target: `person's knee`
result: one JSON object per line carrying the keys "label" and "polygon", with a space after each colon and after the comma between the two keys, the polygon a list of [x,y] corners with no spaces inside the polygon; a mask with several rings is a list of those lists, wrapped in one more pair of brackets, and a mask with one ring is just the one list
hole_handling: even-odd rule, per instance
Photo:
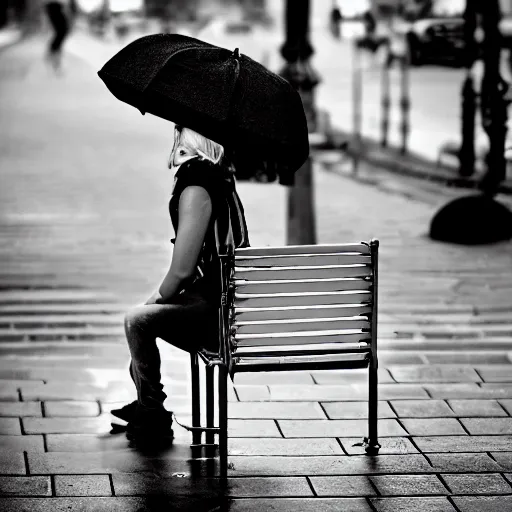
{"label": "person's knee", "polygon": [[137,330],[143,330],[146,322],[145,320],[146,314],[142,306],[138,306],[131,309],[125,314],[124,323],[126,332]]}

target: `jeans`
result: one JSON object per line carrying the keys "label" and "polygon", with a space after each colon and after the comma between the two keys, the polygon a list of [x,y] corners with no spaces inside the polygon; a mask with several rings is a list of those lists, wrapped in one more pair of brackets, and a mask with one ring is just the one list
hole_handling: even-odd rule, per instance
{"label": "jeans", "polygon": [[163,392],[160,369],[161,361],[159,351],[155,341],[157,337],[181,349],[191,353],[206,348],[213,351],[218,350],[218,308],[210,303],[199,292],[185,292],[168,304],[139,305],[128,311],[125,317],[125,331],[131,356],[130,373],[137,390],[137,398],[139,403],[143,408],[152,409],[161,409],[167,395]]}

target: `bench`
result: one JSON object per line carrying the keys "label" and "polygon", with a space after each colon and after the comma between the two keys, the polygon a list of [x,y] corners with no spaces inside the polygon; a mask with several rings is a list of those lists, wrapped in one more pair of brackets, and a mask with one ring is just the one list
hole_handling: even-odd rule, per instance
{"label": "bench", "polygon": [[[241,372],[369,368],[369,393],[368,436],[364,438],[362,444],[368,454],[377,454],[379,449],[377,426],[377,366],[377,344],[378,240],[353,244],[271,247],[237,249],[234,255],[221,256],[222,295],[220,314],[220,349],[218,353],[203,351],[191,355],[192,393],[192,426],[186,428],[192,432],[192,448],[197,450],[218,448],[220,463],[220,476],[226,479],[228,466],[228,411],[227,378]],[[201,426],[199,367],[200,358],[205,364],[206,380],[206,426]],[[214,426],[214,368],[218,367],[218,427]],[[218,434],[218,446],[213,440]],[[206,442],[202,443],[203,432]]]}

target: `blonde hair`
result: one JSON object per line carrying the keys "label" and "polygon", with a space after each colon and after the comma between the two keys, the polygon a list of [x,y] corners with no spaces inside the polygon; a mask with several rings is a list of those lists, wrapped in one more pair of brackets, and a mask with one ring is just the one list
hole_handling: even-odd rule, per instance
{"label": "blonde hair", "polygon": [[224,155],[224,147],[221,145],[186,127],[181,127],[176,124],[174,132],[174,142],[169,159],[169,167],[173,164],[176,151],[179,145],[183,145],[193,153],[216,164],[220,163]]}

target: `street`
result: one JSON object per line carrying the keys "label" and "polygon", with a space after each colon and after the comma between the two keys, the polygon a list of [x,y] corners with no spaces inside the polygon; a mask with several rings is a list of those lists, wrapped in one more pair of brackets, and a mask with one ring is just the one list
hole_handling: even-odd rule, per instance
{"label": "street", "polygon": [[[223,505],[230,511],[305,510],[499,512],[512,508],[512,369],[512,242],[472,247],[435,243],[426,236],[430,220],[441,204],[468,192],[396,177],[365,168],[356,176],[314,165],[316,210],[319,244],[381,239],[379,315],[380,433],[383,447],[378,457],[367,457],[355,444],[366,432],[366,373],[357,370],[238,375],[229,390],[230,480],[228,490],[218,491],[215,479],[205,480],[209,463],[190,460],[190,435],[178,426],[174,446],[156,455],[135,451],[122,435],[109,435],[109,410],[135,397],[127,371],[128,355],[122,325],[124,310],[150,296],[166,269],[170,255],[172,232],[167,207],[172,181],[165,164],[171,144],[172,125],[116,101],[95,73],[116,48],[77,32],[69,42],[62,76],[56,76],[44,65],[42,37],[26,40],[0,53],[0,238],[0,447],[0,510],[124,510],[212,510]],[[276,185],[241,182],[238,188],[245,207],[252,245],[283,245],[285,238],[285,188]],[[162,342],[163,373],[168,397],[165,405],[186,422],[190,415],[188,356]]]}

